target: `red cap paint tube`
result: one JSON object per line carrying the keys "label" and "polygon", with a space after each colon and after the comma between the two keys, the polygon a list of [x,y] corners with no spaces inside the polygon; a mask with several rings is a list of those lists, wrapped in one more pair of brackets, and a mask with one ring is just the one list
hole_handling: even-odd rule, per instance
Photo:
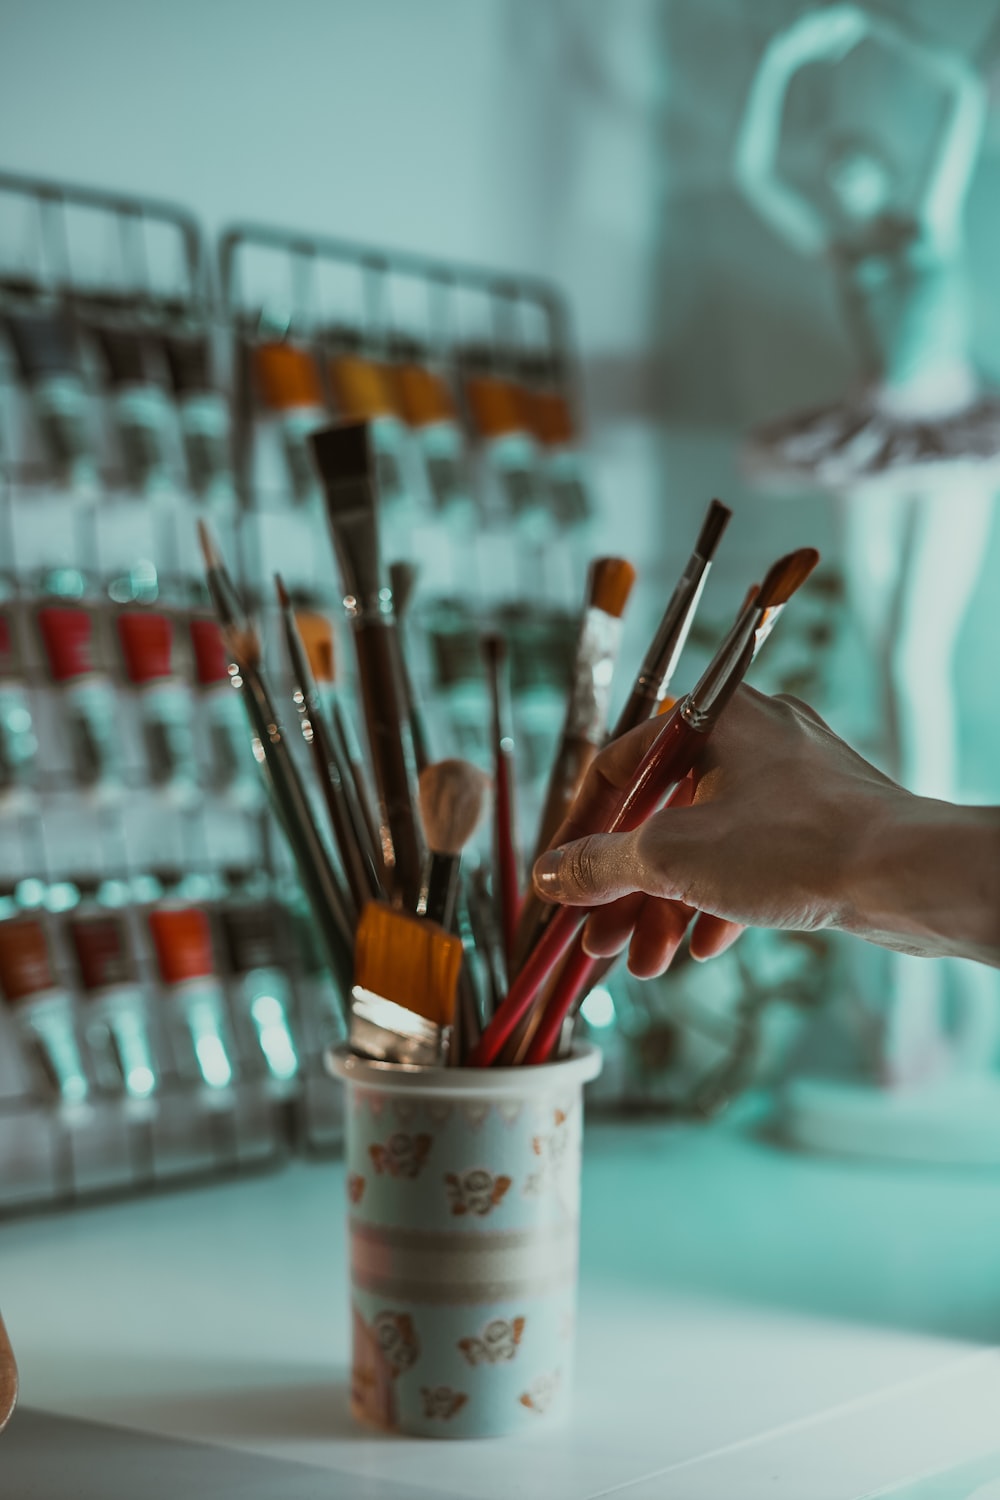
{"label": "red cap paint tube", "polygon": [[55,977],[46,933],[41,920],[35,916],[20,916],[0,923],[0,988],[12,1012],[18,1036],[28,1058],[64,1106],[78,1106],[86,1101],[90,1086],[76,1030],[72,997]]}
{"label": "red cap paint tube", "polygon": [[117,702],[112,684],[106,675],[98,670],[95,652],[95,618],[87,609],[78,606],[48,605],[38,609],[37,620],[51,677],[60,695],[63,720],[76,781],[84,787],[106,789],[120,780],[120,749]]}
{"label": "red cap paint tube", "polygon": [[316,477],[308,444],[309,434],[327,423],[329,419],[320,371],[311,351],[284,340],[267,340],[257,345],[253,352],[253,365],[258,393],[265,412],[273,418],[279,427],[287,471],[294,499],[302,503],[317,493]]}
{"label": "red cap paint tube", "polygon": [[585,463],[577,425],[560,364],[554,356],[540,354],[522,361],[520,372],[520,397],[526,425],[538,444],[540,478],[547,495],[548,506],[557,525],[564,529],[570,529],[586,524],[592,513]]}
{"label": "red cap paint tube", "polygon": [[229,794],[241,807],[258,807],[264,796],[261,773],[253,754],[252,741],[244,709],[233,686],[229,659],[217,621],[209,618],[194,618],[189,625],[199,703],[199,722],[205,726],[208,742],[210,784],[215,791]]}
{"label": "red cap paint tube", "polygon": [[38,740],[35,733],[29,696],[25,686],[16,633],[17,622],[12,613],[0,610],[0,798],[27,788],[33,782],[37,765]]}
{"label": "red cap paint tube", "polygon": [[145,994],[139,982],[125,915],[122,911],[83,907],[68,918],[68,927],[85,1005],[85,1034],[102,1086],[124,1092],[130,1101],[141,1105],[150,1100],[159,1083],[159,1071],[150,1034]]}
{"label": "red cap paint tube", "polygon": [[236,503],[230,463],[230,418],[228,402],[213,382],[211,341],[207,329],[178,327],[163,336],[163,350],[180,420],[189,480],[193,491],[204,503],[229,510]]}
{"label": "red cap paint tube", "polygon": [[146,491],[169,484],[169,439],[170,412],[166,394],[159,382],[155,366],[154,343],[148,331],[139,326],[122,322],[101,321],[93,325],[93,332],[102,357],[106,387],[112,406],[126,482],[134,488]]}
{"label": "red cap paint tube", "polygon": [[200,907],[160,907],[149,912],[148,919],[158,974],[162,986],[179,1072],[188,1081],[199,1082],[221,1098],[234,1079],[234,1067],[224,995],[215,971],[209,917]]}
{"label": "red cap paint tube", "polygon": [[74,325],[67,310],[53,301],[13,302],[2,315],[21,378],[30,395],[33,411],[48,461],[62,480],[78,491],[92,494],[97,479],[93,432],[88,417],[88,403]]}
{"label": "red cap paint tube", "polygon": [[474,526],[477,514],[462,429],[453,395],[443,374],[433,367],[426,353],[416,341],[403,339],[395,342],[393,371],[399,408],[421,455],[428,486],[435,511],[447,515],[459,526]]}
{"label": "red cap paint tube", "polygon": [[237,897],[223,906],[220,915],[231,997],[239,1015],[244,1016],[252,1026],[272,1086],[283,1092],[294,1081],[299,1071],[299,1058],[290,1018],[292,1008],[290,987],[281,952],[280,910],[274,902],[263,900],[248,902]]}
{"label": "red cap paint tube", "polygon": [[166,615],[148,610],[119,612],[116,623],[127,680],[135,691],[147,757],[150,779],[154,785],[166,788],[178,799],[189,803],[197,798],[198,775],[191,721],[191,706],[187,687],[172,673],[173,623]]}
{"label": "red cap paint tube", "polygon": [[477,438],[485,490],[528,538],[539,540],[552,532],[551,519],[546,508],[544,491],[540,481],[538,444],[527,426],[519,387],[499,366],[491,351],[474,348],[464,351],[462,358],[464,369],[463,392],[470,425]]}

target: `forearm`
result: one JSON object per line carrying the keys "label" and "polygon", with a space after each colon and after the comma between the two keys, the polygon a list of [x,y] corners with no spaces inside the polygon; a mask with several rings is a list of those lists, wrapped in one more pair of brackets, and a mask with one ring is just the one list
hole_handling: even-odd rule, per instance
{"label": "forearm", "polygon": [[841,918],[836,925],[874,943],[925,956],[959,956],[1000,967],[1000,808],[968,808],[923,798],[905,796],[880,820],[873,821],[852,874]]}

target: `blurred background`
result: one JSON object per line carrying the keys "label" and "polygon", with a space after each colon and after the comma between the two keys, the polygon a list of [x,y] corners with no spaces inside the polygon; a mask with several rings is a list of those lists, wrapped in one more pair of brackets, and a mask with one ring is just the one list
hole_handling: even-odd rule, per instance
{"label": "blurred background", "polygon": [[[1000,324],[994,272],[1000,233],[1000,7],[992,0],[816,7],[784,0],[478,0],[315,0],[146,3],[0,0],[0,265],[2,269],[6,797],[0,810],[0,981],[6,993],[0,1064],[0,1207],[13,1208],[269,1160],[290,1149],[336,1150],[339,1105],[320,1063],[338,1020],[282,840],[259,796],[245,728],[214,703],[194,521],[207,516],[260,614],[276,690],[289,691],[269,578],[277,566],[336,659],[333,691],[357,713],[337,578],[323,520],[294,477],[310,407],[264,368],[273,346],[436,369],[454,401],[454,461],[472,476],[440,491],[420,423],[383,412],[384,447],[403,475],[386,527],[386,557],[418,569],[405,646],[435,751],[488,761],[488,704],[474,635],[501,620],[510,631],[522,849],[529,849],[563,712],[588,558],[619,551],[636,565],[612,703],[620,704],[714,495],[734,509],[675,688],[688,688],[752,580],[792,546],[817,545],[824,563],[760,661],[756,684],[805,696],[851,741],[920,791],[970,802],[1000,802],[1000,529],[995,524]],[[1000,984],[971,965],[908,965],[831,939],[750,934],[725,960],[642,987],[615,973],[582,1011],[607,1058],[595,1105],[704,1118],[748,1089],[773,1089],[788,1137],[819,1148],[1000,1160]],[[64,393],[46,391],[46,356],[25,352],[25,316],[70,306],[81,405],[99,438],[74,450]],[[502,378],[564,402],[558,435],[491,426],[469,382]],[[193,383],[223,414],[195,413],[168,349],[182,335],[203,340],[211,372]],[[883,1133],[879,1101],[904,1094],[913,1104],[902,1146]],[[206,430],[224,454],[199,489],[195,454]],[[334,372],[314,404],[350,412]],[[467,264],[489,272],[443,307]],[[525,470],[535,488],[524,506],[508,476]],[[212,761],[228,735],[237,770]]]}

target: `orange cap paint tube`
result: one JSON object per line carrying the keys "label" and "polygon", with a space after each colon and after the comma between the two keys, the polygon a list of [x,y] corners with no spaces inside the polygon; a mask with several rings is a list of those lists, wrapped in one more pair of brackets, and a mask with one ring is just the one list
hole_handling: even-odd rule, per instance
{"label": "orange cap paint tube", "polygon": [[260,344],[253,350],[253,364],[257,387],[263,407],[279,421],[285,457],[294,498],[301,502],[315,490],[315,477],[307,441],[308,434],[327,421],[326,401],[319,366],[309,350],[283,340],[270,340]]}

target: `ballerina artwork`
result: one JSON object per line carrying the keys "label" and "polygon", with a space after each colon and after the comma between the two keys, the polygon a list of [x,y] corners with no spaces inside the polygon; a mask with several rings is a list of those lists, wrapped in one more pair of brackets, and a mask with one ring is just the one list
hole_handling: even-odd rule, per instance
{"label": "ballerina artwork", "polygon": [[[846,595],[878,684],[883,768],[916,793],[959,800],[958,711],[953,675],[956,642],[981,571],[1000,477],[1000,399],[983,388],[969,356],[970,313],[962,251],[963,208],[985,125],[985,88],[963,57],[851,4],[835,4],[802,16],[769,43],[751,87],[734,158],[737,181],[756,211],[801,254],[826,257],[835,275],[842,317],[858,359],[859,382],[840,402],[792,415],[753,431],[744,450],[748,469],[770,488],[821,489],[834,496],[841,524]],[[881,969],[868,958],[854,979],[878,993],[864,995],[864,1012],[873,1022],[882,1081],[915,1086],[959,1072],[989,1074],[997,1060],[1000,1001],[992,972],[970,964],[883,954]],[[786,108],[790,86],[803,69],[818,64],[841,76],[860,50],[880,54],[882,132],[822,128],[813,109],[812,141],[820,163],[802,185],[787,168]],[[913,136],[905,121],[915,119],[931,136],[922,164],[915,172]],[[893,85],[898,89],[897,126],[893,126]]]}

